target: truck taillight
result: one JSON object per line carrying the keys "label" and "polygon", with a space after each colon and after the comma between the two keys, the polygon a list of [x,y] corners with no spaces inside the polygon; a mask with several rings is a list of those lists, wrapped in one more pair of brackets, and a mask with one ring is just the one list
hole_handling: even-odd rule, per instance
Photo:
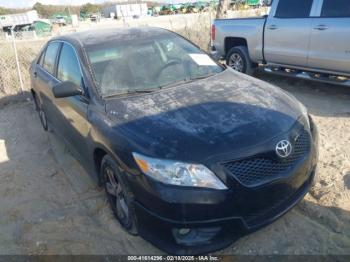
{"label": "truck taillight", "polygon": [[214,24],[213,26],[212,24],[211,31],[211,36],[212,40],[215,40],[216,29]]}

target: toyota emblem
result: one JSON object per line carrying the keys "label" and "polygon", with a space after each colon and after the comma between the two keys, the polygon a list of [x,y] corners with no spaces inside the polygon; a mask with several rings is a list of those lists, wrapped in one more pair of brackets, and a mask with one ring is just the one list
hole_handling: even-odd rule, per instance
{"label": "toyota emblem", "polygon": [[283,140],[279,142],[278,142],[275,149],[278,156],[282,158],[287,158],[292,152],[292,144],[287,140]]}

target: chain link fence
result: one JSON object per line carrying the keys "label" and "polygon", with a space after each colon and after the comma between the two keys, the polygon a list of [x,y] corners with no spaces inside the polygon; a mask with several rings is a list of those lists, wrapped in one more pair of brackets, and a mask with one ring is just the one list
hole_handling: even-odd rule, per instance
{"label": "chain link fence", "polygon": [[[44,44],[48,40],[13,40],[11,36],[6,40],[0,41],[0,94],[15,94],[21,92],[23,87],[23,91],[30,89],[30,81],[29,70],[30,64],[35,58]],[[17,56],[15,55],[17,50]]]}

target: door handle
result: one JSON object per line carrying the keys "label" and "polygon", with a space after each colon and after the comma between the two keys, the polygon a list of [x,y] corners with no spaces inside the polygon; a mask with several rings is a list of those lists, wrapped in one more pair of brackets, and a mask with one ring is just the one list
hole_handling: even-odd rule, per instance
{"label": "door handle", "polygon": [[268,28],[267,29],[271,30],[275,30],[279,28],[275,25],[271,25],[266,27]]}
{"label": "door handle", "polygon": [[313,28],[316,30],[320,30],[321,31],[326,30],[329,28],[325,25],[319,25]]}

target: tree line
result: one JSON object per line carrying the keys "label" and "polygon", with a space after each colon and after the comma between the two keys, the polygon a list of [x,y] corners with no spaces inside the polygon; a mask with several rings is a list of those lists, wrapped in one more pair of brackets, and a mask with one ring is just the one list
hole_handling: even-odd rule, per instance
{"label": "tree line", "polygon": [[[79,6],[57,5],[47,5],[36,2],[32,8],[24,9],[12,9],[0,7],[0,15],[19,13],[34,9],[38,12],[39,16],[43,18],[49,18],[58,13],[69,15],[74,14],[80,15],[81,14],[88,14],[97,13],[101,11],[103,7],[112,4],[107,2],[102,4],[93,4],[89,3]],[[219,0],[219,4],[216,17],[220,18],[224,17],[227,11],[230,1],[228,0]]]}
{"label": "tree line", "polygon": [[85,14],[89,14],[96,13],[100,12],[104,5],[106,5],[109,3],[99,4],[101,5],[88,3],[80,6],[62,5],[47,5],[38,2],[34,4],[32,8],[24,8],[16,9],[0,7],[0,15],[5,15],[10,14],[21,13],[30,10],[36,10],[40,17],[45,18],[49,18],[55,15],[56,14],[64,14],[68,15],[75,14],[80,15],[81,13]]}

